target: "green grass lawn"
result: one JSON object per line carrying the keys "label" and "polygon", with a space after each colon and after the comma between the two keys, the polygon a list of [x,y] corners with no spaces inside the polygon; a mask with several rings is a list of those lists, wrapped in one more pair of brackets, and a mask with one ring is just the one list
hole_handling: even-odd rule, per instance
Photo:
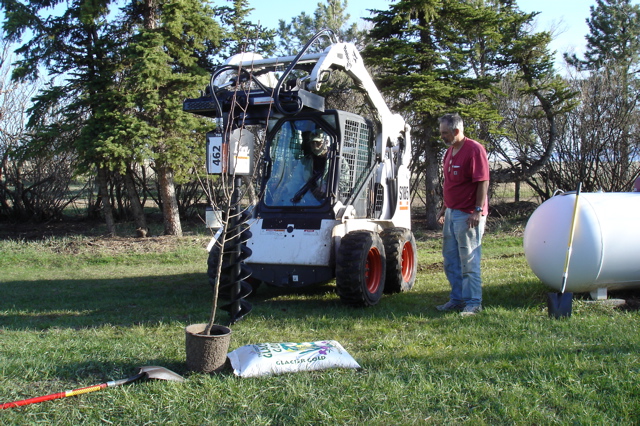
{"label": "green grass lawn", "polygon": [[133,375],[139,365],[162,365],[186,377],[186,383],[148,381],[0,412],[0,424],[56,424],[181,425],[226,424],[275,425],[360,424],[374,425],[417,424],[638,424],[640,420],[640,350],[639,313],[596,305],[579,296],[573,301],[573,316],[567,320],[550,320],[546,308],[546,289],[526,266],[520,233],[486,234],[483,265],[485,310],[474,318],[436,311],[435,306],[448,300],[448,287],[442,271],[439,239],[419,235],[419,277],[412,292],[385,296],[379,305],[364,310],[342,306],[332,284],[297,291],[263,287],[251,299],[255,309],[233,328],[230,350],[251,343],[337,339],[362,367],[358,370],[337,369],[258,378],[237,378],[229,371],[214,376],[185,371],[184,326],[207,321],[210,293],[205,274],[205,238],[185,237],[161,252],[136,248],[111,252],[84,240],[53,240],[37,243],[0,242],[0,403],[88,386]]}

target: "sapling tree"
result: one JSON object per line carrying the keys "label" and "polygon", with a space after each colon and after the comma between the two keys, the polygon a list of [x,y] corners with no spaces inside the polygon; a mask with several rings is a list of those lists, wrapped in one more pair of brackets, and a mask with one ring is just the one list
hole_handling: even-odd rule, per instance
{"label": "sapling tree", "polygon": [[[230,323],[234,323],[250,310],[248,303],[242,300],[251,291],[249,284],[242,282],[250,274],[243,265],[243,260],[249,253],[244,243],[248,235],[248,226],[246,222],[251,209],[259,197],[256,190],[262,170],[257,165],[261,156],[266,132],[266,128],[256,125],[246,126],[242,120],[238,127],[234,128],[236,110],[246,109],[249,97],[247,95],[253,84],[252,75],[249,81],[240,81],[240,66],[231,81],[235,78],[235,84],[227,89],[233,91],[232,104],[238,108],[232,108],[225,120],[218,119],[215,131],[207,135],[213,145],[207,155],[207,167],[217,175],[202,181],[202,184],[216,219],[220,227],[209,246],[208,274],[210,283],[213,289],[213,298],[209,321],[203,333],[209,334],[215,322],[219,296],[223,290],[227,292],[224,296],[230,302],[223,307],[230,313]],[[225,72],[224,81],[230,81],[230,74]],[[213,81],[212,92],[218,90]]]}

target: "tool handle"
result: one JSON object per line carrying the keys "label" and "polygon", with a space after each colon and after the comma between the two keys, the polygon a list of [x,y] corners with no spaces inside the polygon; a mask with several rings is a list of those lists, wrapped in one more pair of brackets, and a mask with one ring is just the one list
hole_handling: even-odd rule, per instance
{"label": "tool handle", "polygon": [[48,395],[31,398],[12,402],[4,403],[1,405],[1,409],[5,409],[14,407],[27,405],[36,403],[78,395],[93,392],[107,387],[109,385],[106,383],[102,383],[104,384],[95,385],[68,391],[60,392]]}
{"label": "tool handle", "polygon": [[566,289],[568,274],[569,267],[572,249],[573,240],[575,231],[576,221],[578,209],[578,200],[581,190],[582,182],[579,182],[577,187],[571,224],[567,250],[566,252],[564,269],[563,273],[561,293],[564,293]]}
{"label": "tool handle", "polygon": [[1,404],[0,409],[4,409],[21,406],[47,401],[57,399],[73,396],[94,392],[105,388],[118,386],[130,383],[146,376],[146,373],[139,373],[128,378],[104,383],[100,384],[52,394],[11,402]]}

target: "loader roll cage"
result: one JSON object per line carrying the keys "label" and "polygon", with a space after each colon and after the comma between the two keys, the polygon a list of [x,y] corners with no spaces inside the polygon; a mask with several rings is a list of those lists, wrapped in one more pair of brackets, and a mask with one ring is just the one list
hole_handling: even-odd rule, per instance
{"label": "loader roll cage", "polygon": [[[328,110],[324,112],[305,112],[292,117],[284,117],[273,126],[267,137],[265,151],[262,187],[263,198],[257,209],[261,217],[278,212],[299,212],[303,214],[321,214],[326,218],[335,219],[335,205],[353,205],[357,217],[372,217],[375,208],[376,196],[373,182],[373,171],[380,160],[375,154],[375,131],[372,123],[358,115],[338,110]],[[315,138],[323,138],[326,148],[326,156],[316,157],[310,150],[310,141]]]}

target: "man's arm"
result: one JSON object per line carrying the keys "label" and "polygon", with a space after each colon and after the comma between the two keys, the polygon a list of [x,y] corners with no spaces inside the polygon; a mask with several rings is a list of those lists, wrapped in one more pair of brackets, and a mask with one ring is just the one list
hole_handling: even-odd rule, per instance
{"label": "man's arm", "polygon": [[437,216],[437,220],[440,225],[443,225],[444,223],[444,217],[446,209],[446,207],[443,199],[442,205],[439,211]]}
{"label": "man's arm", "polygon": [[[476,206],[483,207],[488,194],[489,182],[488,180],[486,181],[479,181],[477,186],[476,193]],[[468,217],[468,224],[469,228],[475,228],[479,223],[482,212],[480,211],[475,211]]]}
{"label": "man's arm", "polygon": [[488,195],[489,182],[488,180],[486,181],[482,181],[478,182],[478,186],[476,192],[476,206],[480,206],[483,207]]}

